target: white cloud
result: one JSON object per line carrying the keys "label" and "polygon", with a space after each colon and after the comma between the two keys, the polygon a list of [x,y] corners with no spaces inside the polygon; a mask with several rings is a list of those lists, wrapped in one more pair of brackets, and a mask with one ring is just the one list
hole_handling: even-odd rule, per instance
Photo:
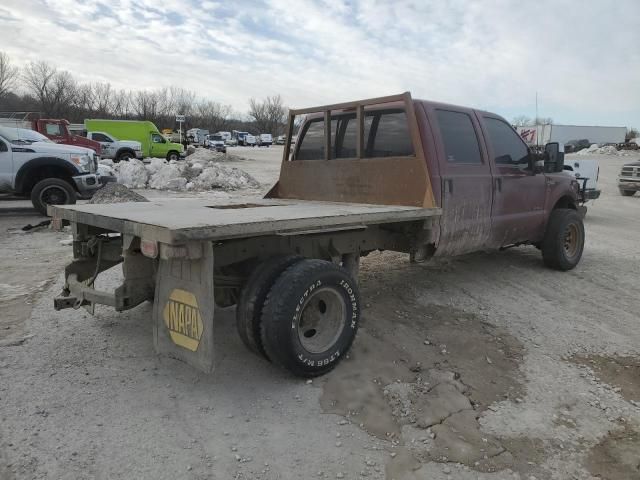
{"label": "white cloud", "polygon": [[543,114],[565,122],[640,124],[640,54],[637,48],[640,38],[634,0],[580,2],[565,0],[544,0],[526,3],[509,0],[464,1],[308,0],[266,0],[262,2],[199,2],[135,0],[77,2],[72,0],[5,0],[0,10],[0,48],[20,62],[44,59],[89,81],[103,79],[120,88],[149,89],[175,84],[195,91],[200,95],[231,104],[239,111],[246,110],[247,98],[279,93],[294,107],[395,93],[410,89],[418,97],[494,109],[500,112],[530,111],[536,90],[540,95]]}

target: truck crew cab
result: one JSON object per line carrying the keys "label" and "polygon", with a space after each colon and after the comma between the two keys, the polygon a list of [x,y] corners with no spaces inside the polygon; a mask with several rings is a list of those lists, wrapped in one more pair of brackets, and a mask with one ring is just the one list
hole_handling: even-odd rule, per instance
{"label": "truck crew cab", "polygon": [[[557,270],[574,269],[582,256],[585,234],[579,208],[579,186],[575,178],[565,173],[558,143],[548,145],[542,158],[532,154],[514,129],[499,115],[463,107],[414,99],[408,94],[289,111],[288,128],[279,180],[264,198],[228,200],[194,199],[159,199],[152,202],[52,207],[54,227],[70,221],[74,234],[74,261],[65,268],[66,283],[62,294],[53,301],[56,309],[85,307],[91,311],[96,303],[110,305],[120,312],[152,299],[155,351],[178,358],[208,373],[214,368],[214,307],[236,305],[236,321],[239,334],[248,349],[299,376],[311,377],[327,373],[346,355],[356,334],[362,309],[357,281],[360,258],[378,249],[407,253],[412,261],[520,245],[533,245],[540,249],[545,265]],[[94,290],[96,275],[123,262],[124,282],[112,292]],[[295,146],[292,141],[298,115],[304,115]]]}
{"label": "truck crew cab", "polygon": [[97,173],[98,157],[92,149],[55,143],[33,130],[0,126],[0,192],[7,192],[30,197],[34,206],[41,214],[47,215],[47,205],[74,204],[77,197],[88,198],[107,181],[115,181],[115,177],[102,177]]}

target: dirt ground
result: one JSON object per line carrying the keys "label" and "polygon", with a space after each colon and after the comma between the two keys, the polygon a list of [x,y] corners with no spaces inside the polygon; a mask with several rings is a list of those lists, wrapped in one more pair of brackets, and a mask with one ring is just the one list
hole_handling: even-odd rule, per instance
{"label": "dirt ground", "polygon": [[[411,265],[403,254],[375,253],[362,260],[361,284],[364,308],[361,329],[349,357],[331,373],[310,383],[294,378],[247,351],[236,334],[233,307],[216,311],[216,369],[212,375],[201,374],[178,361],[153,354],[151,308],[148,303],[122,314],[98,307],[94,318],[83,310],[53,311],[52,298],[61,290],[63,265],[70,260],[69,232],[55,233],[42,228],[23,233],[15,229],[42,221],[22,202],[0,199],[0,472],[0,479],[177,479],[257,479],[362,478],[407,480],[436,479],[640,479],[640,280],[640,196],[620,197],[615,183],[621,164],[636,157],[599,156],[601,199],[591,205],[585,221],[587,238],[583,260],[574,271],[562,273],[544,269],[537,249],[526,247]],[[280,148],[233,150],[251,159],[233,162],[264,183],[264,191],[278,175]],[[99,278],[99,288],[115,285],[120,273],[113,271]]]}

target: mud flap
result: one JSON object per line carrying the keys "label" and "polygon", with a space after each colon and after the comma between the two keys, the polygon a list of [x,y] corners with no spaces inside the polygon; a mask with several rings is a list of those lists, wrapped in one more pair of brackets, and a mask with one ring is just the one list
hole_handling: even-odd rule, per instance
{"label": "mud flap", "polygon": [[214,307],[214,268],[213,247],[209,241],[201,244],[203,254],[197,259],[179,258],[160,258],[156,281],[153,315],[154,319],[154,345],[157,353],[179,359],[206,373],[212,372],[214,364],[213,329]]}

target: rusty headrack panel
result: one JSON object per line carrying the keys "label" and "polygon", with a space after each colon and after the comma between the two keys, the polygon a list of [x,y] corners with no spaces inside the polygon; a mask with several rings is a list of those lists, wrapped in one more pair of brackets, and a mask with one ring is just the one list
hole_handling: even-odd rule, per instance
{"label": "rusty headrack panel", "polygon": [[[280,198],[389,205],[402,205],[429,208],[436,208],[413,101],[409,92],[402,94],[337,104],[293,110],[289,111],[287,135],[279,181],[266,196],[269,198]],[[406,157],[387,157],[365,158],[364,153],[364,126],[365,110],[385,107],[405,109],[414,155]],[[324,114],[324,160],[291,160],[289,154],[296,115]],[[331,158],[331,115],[355,111],[357,126],[356,157],[352,158]],[[299,148],[300,141],[294,147]]]}

